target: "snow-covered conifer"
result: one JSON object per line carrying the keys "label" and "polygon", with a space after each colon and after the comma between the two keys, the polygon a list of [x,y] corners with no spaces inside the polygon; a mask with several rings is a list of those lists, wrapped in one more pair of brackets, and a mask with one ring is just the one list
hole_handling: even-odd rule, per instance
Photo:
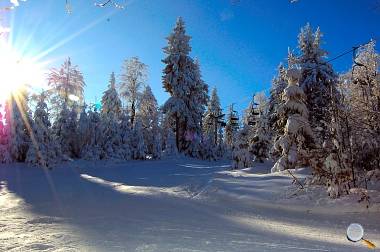
{"label": "snow-covered conifer", "polygon": [[249,151],[249,145],[247,140],[249,136],[250,132],[249,128],[246,125],[238,131],[236,135],[236,137],[233,144],[232,155],[232,169],[240,169],[250,167],[252,167],[253,163],[253,158],[250,152]]}
{"label": "snow-covered conifer", "polygon": [[39,97],[31,124],[31,140],[30,144],[26,158],[26,163],[27,163],[45,168],[51,168],[59,161],[60,155],[60,149],[58,145],[53,140],[51,133],[50,123],[48,109],[47,105],[45,101],[46,96],[43,92]]}
{"label": "snow-covered conifer", "polygon": [[332,112],[331,109],[331,101],[337,93],[336,89],[337,77],[332,67],[325,59],[327,52],[321,48],[322,40],[322,34],[318,27],[315,33],[309,23],[306,26],[302,28],[298,38],[298,44],[301,54],[296,60],[301,69],[301,75],[299,85],[303,90],[306,96],[306,104],[309,111],[309,121],[317,140],[316,145],[317,143],[320,147],[326,139],[330,138],[329,135],[328,124],[331,119]]}
{"label": "snow-covered conifer", "polygon": [[227,116],[225,129],[224,134],[224,140],[226,145],[228,149],[232,149],[233,144],[235,135],[239,127],[238,123],[237,116],[231,105],[229,108],[229,110]]}
{"label": "snow-covered conifer", "polygon": [[0,107],[0,163],[9,163],[12,161],[9,149],[9,125],[6,124],[3,114],[1,104]]}
{"label": "snow-covered conifer", "polygon": [[210,99],[208,103],[207,109],[204,115],[203,124],[203,131],[205,136],[213,136],[212,141],[216,146],[220,141],[222,136],[219,134],[221,130],[221,123],[217,122],[222,120],[223,118],[219,117],[222,115],[222,111],[219,98],[217,93],[217,89],[213,88]]}
{"label": "snow-covered conifer", "polygon": [[168,56],[162,61],[166,66],[163,72],[163,86],[166,92],[170,93],[170,98],[164,103],[163,110],[167,117],[174,122],[176,129],[176,140],[177,146],[180,151],[193,156],[197,153],[201,137],[201,117],[204,111],[204,107],[207,101],[207,86],[201,78],[199,67],[199,63],[194,63],[192,59],[189,55],[191,48],[189,44],[190,38],[185,31],[185,26],[182,18],[178,18],[174,30],[167,38],[168,42],[168,46],[164,48],[164,53]]}
{"label": "snow-covered conifer", "polygon": [[27,152],[30,144],[30,129],[29,127],[31,119],[30,116],[30,111],[28,105],[28,94],[26,89],[20,89],[18,92],[13,94],[7,106],[7,123],[9,122],[10,131],[9,138],[9,142],[10,152],[13,160],[22,162],[25,161]]}
{"label": "snow-covered conifer", "polygon": [[156,135],[160,134],[160,131],[158,123],[159,118],[159,114],[157,101],[153,94],[153,93],[149,85],[147,85],[142,93],[138,108],[137,116],[141,121],[143,129],[144,140],[147,148],[147,153],[153,153],[153,149],[155,144],[157,144],[156,139],[155,140]]}
{"label": "snow-covered conifer", "polygon": [[132,131],[129,117],[127,113],[126,112],[122,112],[120,118],[119,126],[120,140],[121,141],[120,146],[118,150],[119,154],[123,159],[128,160],[132,158],[132,148],[131,144],[132,136],[133,132]]}
{"label": "snow-covered conifer", "polygon": [[176,144],[176,138],[174,132],[170,129],[169,128],[166,142],[165,150],[164,152],[165,156],[175,156],[179,153],[178,152]]}
{"label": "snow-covered conifer", "polygon": [[102,104],[101,113],[103,116],[111,114],[116,118],[120,117],[121,109],[121,102],[118,94],[116,88],[116,82],[114,72],[112,72],[111,75],[108,88],[103,94],[101,104]]}
{"label": "snow-covered conifer", "polygon": [[300,76],[300,72],[297,68],[292,68],[287,70],[288,86],[284,91],[282,98],[284,103],[280,109],[281,116],[284,116],[288,119],[284,131],[284,135],[277,140],[274,147],[277,151],[281,152],[281,156],[272,169],[272,172],[295,168],[300,159],[306,155],[307,148],[313,140],[313,135],[308,120],[308,111],[305,102],[305,95],[302,90],[298,85],[298,81]]}
{"label": "snow-covered conifer", "polygon": [[272,86],[270,91],[269,106],[269,116],[268,121],[270,129],[272,130],[274,134],[273,138],[276,140],[278,136],[283,134],[283,130],[286,122],[280,120],[281,117],[279,113],[279,109],[282,103],[282,95],[284,90],[287,86],[286,73],[286,69],[284,65],[280,64],[278,68],[278,72],[276,77],[272,81]]}
{"label": "snow-covered conifer", "polygon": [[133,129],[133,133],[131,137],[131,142],[132,158],[136,160],[142,160],[146,159],[146,146],[145,146],[143,133],[142,124],[140,119],[137,119],[135,123],[135,127]]}
{"label": "snow-covered conifer", "polygon": [[152,148],[152,152],[151,152],[153,160],[154,159],[160,159],[162,155],[162,142],[161,133],[158,132],[160,131],[156,131],[157,133],[154,138],[153,141]]}
{"label": "snow-covered conifer", "polygon": [[270,142],[270,135],[268,123],[268,102],[266,98],[264,93],[258,93],[254,98],[256,104],[258,104],[257,111],[258,115],[255,119],[255,123],[252,128],[251,135],[249,140],[250,144],[250,150],[254,156],[256,161],[263,162],[269,156]]}
{"label": "snow-covered conifer", "polygon": [[69,122],[70,112],[66,106],[64,106],[59,113],[57,118],[53,125],[52,131],[55,140],[59,145],[61,149],[62,154],[64,157],[66,159],[71,156],[71,152],[70,141],[72,132],[69,131],[68,122]]}

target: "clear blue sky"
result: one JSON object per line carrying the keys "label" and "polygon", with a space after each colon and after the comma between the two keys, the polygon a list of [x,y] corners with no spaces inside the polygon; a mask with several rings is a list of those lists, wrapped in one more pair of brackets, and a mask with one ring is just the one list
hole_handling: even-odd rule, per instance
{"label": "clear blue sky", "polygon": [[[161,80],[163,65],[160,60],[164,57],[162,49],[166,44],[165,38],[171,31],[178,16],[182,16],[186,22],[187,32],[191,36],[192,56],[199,58],[204,79],[212,87],[217,86],[223,107],[235,101],[239,110],[247,106],[249,98],[253,92],[268,89],[278,64],[285,59],[288,47],[295,48],[297,44],[297,35],[301,27],[309,21],[313,27],[319,26],[324,34],[324,48],[328,50],[331,58],[355,45],[365,42],[374,37],[380,38],[380,7],[375,9],[376,0],[301,0],[292,4],[287,0],[131,0],[124,11],[111,8],[96,8],[93,4],[94,0],[70,0],[74,12],[69,16],[65,11],[64,0],[29,0],[21,4],[12,14],[13,38],[16,47],[37,52],[43,52],[51,48],[42,60],[52,60],[49,66],[59,66],[65,57],[70,56],[73,63],[79,66],[84,75],[87,86],[86,97],[90,102],[94,101],[95,96],[99,98],[107,85],[110,73],[114,71],[118,75],[124,59],[138,55],[149,67],[149,83],[161,105],[168,97],[162,88]],[[351,65],[351,55],[334,62],[334,66],[337,71],[347,70]],[[116,0],[123,4],[125,0]]]}

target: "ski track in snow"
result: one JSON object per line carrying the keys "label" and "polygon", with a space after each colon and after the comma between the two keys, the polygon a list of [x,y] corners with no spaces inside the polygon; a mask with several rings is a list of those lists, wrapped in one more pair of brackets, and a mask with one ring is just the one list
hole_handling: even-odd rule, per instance
{"label": "ski track in snow", "polygon": [[[347,242],[344,229],[352,222],[362,223],[365,229],[366,238],[380,245],[380,212],[378,204],[374,204],[369,210],[349,199],[343,199],[335,202],[328,199],[325,193],[320,190],[305,192],[297,192],[290,177],[283,173],[269,174],[271,163],[255,164],[254,168],[237,171],[228,171],[229,164],[223,161],[211,162],[179,158],[156,161],[100,162],[77,161],[66,163],[49,172],[19,164],[7,165],[0,165],[0,251],[136,251],[140,252],[159,251],[351,251],[368,251],[362,244]],[[295,174],[301,179],[305,176],[302,171]]]}

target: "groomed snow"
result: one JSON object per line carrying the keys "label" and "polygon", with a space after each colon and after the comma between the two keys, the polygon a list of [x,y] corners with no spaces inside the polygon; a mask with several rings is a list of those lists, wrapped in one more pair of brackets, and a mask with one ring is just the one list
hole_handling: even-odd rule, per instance
{"label": "groomed snow", "polygon": [[[355,202],[353,198],[345,198],[335,201],[328,199],[324,190],[316,188],[298,191],[287,172],[270,174],[271,163],[260,164],[255,163],[253,168],[236,171],[229,171],[229,162],[211,162],[182,158],[156,161],[102,162],[77,161],[66,163],[49,172],[22,164],[0,165],[0,251],[270,251],[368,251],[361,243],[351,243],[345,238],[346,228],[352,222],[361,223],[365,230],[365,237],[380,246],[380,208],[376,198],[369,210]],[[294,173],[302,180],[308,171],[302,170]]]}

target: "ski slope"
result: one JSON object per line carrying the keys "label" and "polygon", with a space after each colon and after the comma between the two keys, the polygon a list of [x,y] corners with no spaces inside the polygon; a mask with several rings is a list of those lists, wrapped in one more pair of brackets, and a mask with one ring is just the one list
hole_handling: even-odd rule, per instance
{"label": "ski slope", "polygon": [[[65,163],[51,171],[29,167],[22,164],[0,165],[0,251],[165,251],[369,251],[361,244],[348,242],[345,237],[346,227],[352,222],[358,222],[364,225],[366,238],[380,245],[380,211],[379,204],[375,202],[368,210],[351,198],[334,201],[327,198],[326,193],[318,188],[298,191],[289,174],[283,173],[270,174],[271,163],[255,164],[254,168],[237,171],[229,171],[229,162],[211,162],[182,158],[174,158],[157,161],[99,162],[77,161]],[[296,174],[302,180],[306,171],[300,171]]]}

